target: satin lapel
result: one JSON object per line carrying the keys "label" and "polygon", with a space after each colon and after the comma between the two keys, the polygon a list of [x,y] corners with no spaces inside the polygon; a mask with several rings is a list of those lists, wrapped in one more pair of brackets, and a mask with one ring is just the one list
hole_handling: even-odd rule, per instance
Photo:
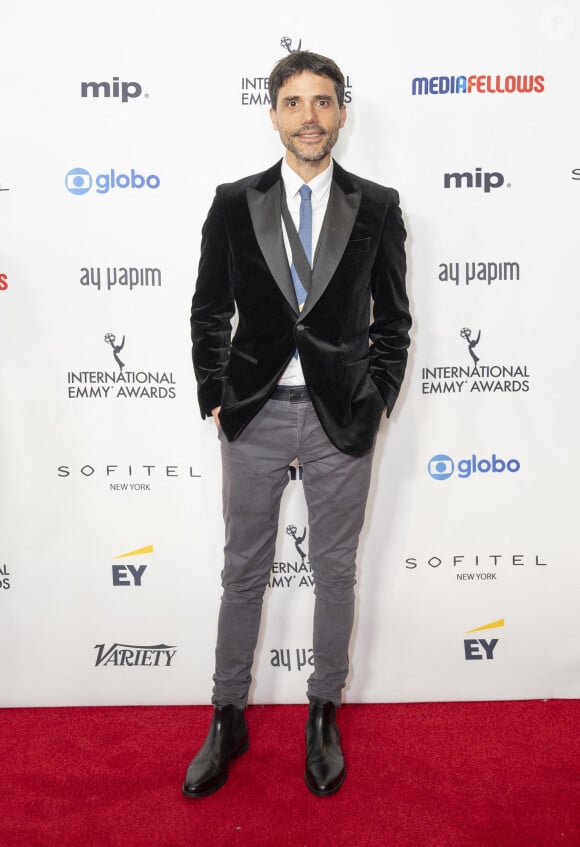
{"label": "satin lapel", "polygon": [[327,287],[339,264],[353,229],[360,205],[362,196],[360,191],[345,193],[334,180],[330,192],[327,210],[320,235],[311,281],[311,286],[301,315],[301,319],[312,309]]}
{"label": "satin lapel", "polygon": [[294,287],[283,239],[281,224],[280,183],[278,179],[267,191],[263,192],[251,187],[247,188],[247,200],[254,231],[260,248],[270,271],[282,293],[294,310],[298,313],[298,306]]}

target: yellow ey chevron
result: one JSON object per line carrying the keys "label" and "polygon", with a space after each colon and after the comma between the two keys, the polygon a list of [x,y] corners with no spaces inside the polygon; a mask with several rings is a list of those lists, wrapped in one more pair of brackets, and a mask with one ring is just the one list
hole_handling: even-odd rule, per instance
{"label": "yellow ey chevron", "polygon": [[486,630],[502,627],[506,624],[503,618],[487,624],[473,629],[466,632],[468,633],[473,633]]}
{"label": "yellow ey chevron", "polygon": [[114,557],[115,559],[145,554],[154,552],[154,548],[153,545],[149,545],[123,554],[118,556]]}

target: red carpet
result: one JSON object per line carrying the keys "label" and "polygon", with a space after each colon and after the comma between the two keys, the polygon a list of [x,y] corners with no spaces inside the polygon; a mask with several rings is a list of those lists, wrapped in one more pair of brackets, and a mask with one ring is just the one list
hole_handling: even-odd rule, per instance
{"label": "red carpet", "polygon": [[303,782],[303,736],[306,706],[258,706],[248,709],[251,749],[233,765],[228,782],[218,793],[201,800],[189,800],[181,796],[181,783],[187,764],[205,735],[211,713],[210,707],[7,709],[2,711],[0,847],[253,847],[502,847],[580,846],[579,724],[580,701],[493,703],[346,705],[338,712],[349,773],[342,789],[330,798],[311,796]]}

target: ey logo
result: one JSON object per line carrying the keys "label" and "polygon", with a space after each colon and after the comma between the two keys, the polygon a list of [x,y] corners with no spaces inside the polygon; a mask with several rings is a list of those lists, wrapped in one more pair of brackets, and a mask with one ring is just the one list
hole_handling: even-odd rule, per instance
{"label": "ey logo", "polygon": [[[137,565],[127,564],[112,564],[112,571],[113,585],[117,586],[140,587],[143,575],[147,567],[146,564]],[[154,552],[153,544],[116,556],[115,559],[125,558],[143,555]]]}
{"label": "ey logo", "polygon": [[[469,639],[464,639],[465,660],[481,660],[485,657],[486,660],[494,660],[494,652],[499,640],[498,638],[487,639],[481,638],[473,638]],[[466,634],[477,633],[502,627],[504,627],[504,618],[468,631]]]}

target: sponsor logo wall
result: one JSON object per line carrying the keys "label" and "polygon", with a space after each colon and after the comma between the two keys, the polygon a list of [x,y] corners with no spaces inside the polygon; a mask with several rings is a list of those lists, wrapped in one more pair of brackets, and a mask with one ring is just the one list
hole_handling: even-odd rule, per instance
{"label": "sponsor logo wall", "polygon": [[[3,154],[0,175],[0,463],[0,631],[2,684],[1,706],[209,702],[223,541],[219,444],[213,423],[199,416],[190,355],[189,314],[202,227],[216,185],[264,169],[283,154],[269,121],[268,73],[275,60],[306,48],[335,57],[345,72],[348,118],[335,152],[343,167],[399,190],[408,231],[409,287],[415,321],[407,378],[398,405],[379,433],[366,523],[359,550],[358,599],[347,702],[580,697],[576,611],[580,579],[576,537],[579,395],[576,389],[580,298],[576,252],[579,115],[570,107],[580,97],[580,22],[572,4],[538,8],[489,0],[475,30],[453,1],[414,0],[394,10],[375,0],[362,0],[346,22],[299,0],[289,16],[262,0],[230,8],[225,31],[222,8],[195,11],[183,0],[171,9],[104,0],[79,49],[72,0],[58,0],[49,8],[37,3],[35,29],[17,3],[5,16],[2,55]],[[290,466],[266,598],[251,695],[252,702],[303,702],[312,662],[313,573],[301,467]],[[38,83],[38,60],[49,38],[54,62],[49,99]],[[223,61],[215,67],[216,32]],[[385,55],[384,31],[394,34]]]}

